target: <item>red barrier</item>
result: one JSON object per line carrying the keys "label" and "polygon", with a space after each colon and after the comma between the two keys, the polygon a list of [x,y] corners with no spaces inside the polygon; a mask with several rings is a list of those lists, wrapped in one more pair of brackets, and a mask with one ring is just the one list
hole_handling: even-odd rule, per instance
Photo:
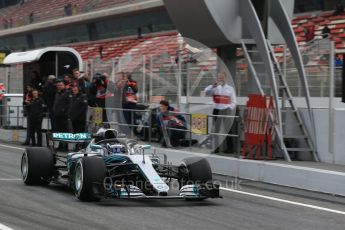
{"label": "red barrier", "polygon": [[272,159],[273,156],[272,151],[272,137],[274,130],[272,125],[268,122],[272,120],[270,117],[270,113],[274,117],[274,107],[272,95],[269,99],[268,107],[267,105],[267,101],[265,96],[257,95],[249,95],[249,99],[246,105],[247,109],[246,109],[244,130],[245,134],[245,141],[242,150],[242,156],[253,160],[253,154],[255,150],[255,159],[262,160],[262,152],[266,144],[267,155],[267,159]]}

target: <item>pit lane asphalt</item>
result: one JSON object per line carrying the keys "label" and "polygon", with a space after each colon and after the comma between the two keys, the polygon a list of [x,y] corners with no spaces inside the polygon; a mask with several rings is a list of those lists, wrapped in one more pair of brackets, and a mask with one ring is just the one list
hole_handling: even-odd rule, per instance
{"label": "pit lane asphalt", "polygon": [[159,230],[182,229],[191,229],[195,230],[204,229],[263,229],[267,230],[286,229],[339,229],[343,230],[345,224],[345,198],[321,194],[252,182],[242,182],[241,191],[264,195],[319,206],[344,212],[344,214],[339,214],[260,198],[221,190],[224,199],[211,199],[201,202],[189,202],[181,200],[114,200],[108,199],[94,203],[86,203],[78,201],[73,195],[71,191],[62,186],[51,185],[46,187],[25,186],[20,179],[20,161],[22,150],[4,147],[0,145],[0,230],[1,224],[14,229],[119,229],[155,229]]}

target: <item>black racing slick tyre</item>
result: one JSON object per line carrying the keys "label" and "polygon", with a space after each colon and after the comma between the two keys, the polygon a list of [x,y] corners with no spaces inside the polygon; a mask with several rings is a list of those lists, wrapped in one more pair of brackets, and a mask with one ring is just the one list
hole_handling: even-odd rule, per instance
{"label": "black racing slick tyre", "polygon": [[209,163],[206,158],[198,157],[188,157],[190,158],[185,158],[182,162],[179,168],[179,171],[181,178],[182,185],[189,184],[196,184],[205,183],[211,181],[212,181],[212,171]]}
{"label": "black racing slick tyre", "polygon": [[96,157],[84,157],[77,161],[74,173],[73,186],[74,191],[75,195],[79,200],[84,201],[96,201],[100,199],[99,193],[104,187],[104,180],[106,176],[106,167],[102,158]]}
{"label": "black racing slick tyre", "polygon": [[25,184],[30,185],[36,185],[49,184],[54,168],[54,158],[52,153],[50,149],[42,147],[31,147],[26,149],[22,156],[21,163],[21,171],[23,180]]}

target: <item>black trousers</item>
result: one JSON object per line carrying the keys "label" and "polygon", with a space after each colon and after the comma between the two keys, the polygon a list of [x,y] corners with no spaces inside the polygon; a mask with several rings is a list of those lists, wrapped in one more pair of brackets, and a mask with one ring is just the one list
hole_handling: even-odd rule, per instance
{"label": "black trousers", "polygon": [[[42,118],[37,119],[33,118],[30,118],[30,124],[29,129],[30,137],[32,145],[33,146],[42,146],[42,127],[41,129],[42,123]],[[37,143],[35,136],[37,133]]]}
{"label": "black trousers", "polygon": [[[67,115],[63,114],[59,115],[55,115],[53,116],[53,120],[54,126],[53,124],[54,130],[53,132],[68,132],[68,119]],[[67,143],[61,142],[59,142],[59,148],[67,149]]]}
{"label": "black trousers", "polygon": [[[124,110],[123,113],[126,123],[131,125],[134,124],[135,114],[135,112],[131,111],[126,111]],[[123,109],[126,109],[135,110],[136,108],[136,103],[124,103],[123,105]],[[129,128],[131,129],[135,128],[130,126]]]}
{"label": "black trousers", "polygon": [[83,120],[74,119],[72,120],[71,120],[73,131],[73,133],[81,133],[85,132],[86,122],[87,121]]}
{"label": "black trousers", "polygon": [[31,136],[30,135],[31,129],[30,125],[31,126],[30,118],[28,115],[26,120],[27,122],[27,123],[26,138],[24,142],[26,143],[24,144],[30,144],[30,140]]}
{"label": "black trousers", "polygon": [[68,132],[68,119],[67,115],[54,115],[53,119],[54,125],[53,124],[54,130],[54,132]]}
{"label": "black trousers", "polygon": [[[228,136],[216,135],[214,135],[213,142],[214,147],[216,152],[220,151],[223,152],[229,152],[233,150],[232,138]],[[231,126],[233,122],[233,118],[214,117],[214,122],[213,131],[214,133],[225,134],[230,134],[231,132]],[[213,115],[226,116],[230,116],[231,114],[231,109],[229,108],[227,109],[221,109],[223,110],[218,109],[214,109],[213,111]]]}

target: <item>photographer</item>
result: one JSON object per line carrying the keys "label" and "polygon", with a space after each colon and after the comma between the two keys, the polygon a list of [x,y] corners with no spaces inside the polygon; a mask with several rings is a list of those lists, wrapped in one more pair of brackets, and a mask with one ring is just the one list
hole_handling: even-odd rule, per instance
{"label": "photographer", "polygon": [[77,68],[76,68],[72,70],[73,76],[71,80],[71,87],[74,86],[78,86],[80,90],[80,92],[87,94],[89,93],[90,83],[87,78],[83,75],[81,73],[79,69]]}
{"label": "photographer", "polygon": [[107,117],[106,112],[104,109],[106,106],[106,99],[107,99],[113,96],[113,95],[109,89],[113,88],[112,87],[112,83],[109,80],[106,74],[102,74],[96,73],[96,74],[92,80],[89,97],[91,106],[94,106],[103,108],[103,122],[107,122],[108,121]]}
{"label": "photographer", "polygon": [[[126,123],[131,125],[134,118],[134,112],[129,110],[134,110],[138,107],[136,107],[138,100],[137,95],[138,89],[137,82],[133,80],[130,74],[128,73],[122,73],[122,79],[118,82],[117,83],[117,88],[121,90],[122,94],[122,108],[124,109],[123,114],[126,121]],[[129,127],[132,128],[131,126]]]}
{"label": "photographer", "polygon": [[[162,146],[163,147],[167,147],[163,131],[164,128],[166,128],[170,143],[173,147],[179,146],[181,142],[181,140],[184,140],[186,132],[175,130],[177,129],[186,130],[186,121],[184,117],[180,114],[178,114],[178,110],[171,106],[170,105],[168,101],[163,100],[161,101],[160,102],[159,112],[157,115],[157,124],[158,124],[160,128],[161,136],[160,142]],[[173,128],[171,129],[168,128]]]}

